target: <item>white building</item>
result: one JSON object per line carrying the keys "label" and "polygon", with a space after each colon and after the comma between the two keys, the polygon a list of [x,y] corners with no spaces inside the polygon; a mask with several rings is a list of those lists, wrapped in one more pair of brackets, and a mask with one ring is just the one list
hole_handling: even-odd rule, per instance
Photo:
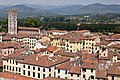
{"label": "white building", "polygon": [[27,48],[23,48],[25,49],[20,49],[15,52],[16,53],[10,54],[10,55],[3,58],[3,68],[4,66],[3,71],[6,72],[4,71],[11,72],[17,74],[21,74],[21,65],[16,61],[19,60],[23,60],[23,58],[27,55],[23,55],[23,52],[27,51]]}
{"label": "white building", "polygon": [[47,46],[43,45],[41,44],[43,43],[37,42],[34,48],[34,50],[42,48],[47,48]]}
{"label": "white building", "polygon": [[73,61],[70,61],[66,62],[58,66],[57,66],[55,71],[56,75],[55,77],[60,78],[66,79],[77,80],[81,80],[81,67],[80,66],[76,66],[74,62]]}
{"label": "white building", "polygon": [[85,60],[82,65],[81,70],[81,79],[84,80],[95,80],[96,78],[96,71],[97,65],[97,61],[91,60]]}
{"label": "white building", "polygon": [[81,66],[72,66],[69,71],[68,78],[68,79],[77,80],[82,80],[81,77]]}
{"label": "white building", "polygon": [[[13,55],[11,59],[9,55],[9,57],[4,59],[3,62],[4,70],[2,71],[9,71],[7,72],[17,73],[24,76],[38,79],[43,79],[49,76],[54,77],[56,75],[55,72],[55,67],[59,65],[60,64],[65,63],[63,62],[69,61],[69,58],[64,57],[54,56],[50,57],[46,55],[35,54],[31,54],[33,55],[24,56],[24,59],[23,56],[17,55]],[[14,56],[16,57],[13,57]]]}
{"label": "white building", "polygon": [[48,34],[57,35],[63,35],[68,33],[68,31],[62,30],[51,30],[47,31]]}
{"label": "white building", "polygon": [[71,67],[73,63],[69,61],[67,62],[66,62],[56,67],[55,74],[56,72],[56,77],[61,78],[67,79],[68,77],[68,72]]}

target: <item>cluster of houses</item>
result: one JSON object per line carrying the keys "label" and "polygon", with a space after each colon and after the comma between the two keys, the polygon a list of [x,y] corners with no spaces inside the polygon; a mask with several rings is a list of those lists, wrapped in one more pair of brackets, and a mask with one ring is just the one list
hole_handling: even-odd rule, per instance
{"label": "cluster of houses", "polygon": [[[42,32],[39,28],[22,27],[18,27],[17,29],[13,27],[14,28],[9,28],[8,33],[1,32],[0,35],[0,79],[3,80],[15,79],[16,80],[119,80],[120,78],[120,34],[106,35],[91,32],[88,30],[77,30],[73,31],[57,30],[50,30]],[[10,20],[14,19],[13,23],[8,26],[9,27],[16,26],[16,21],[15,23],[16,17],[16,11],[11,10],[9,14],[10,16],[8,21],[13,22]],[[13,29],[15,30],[10,30]]]}

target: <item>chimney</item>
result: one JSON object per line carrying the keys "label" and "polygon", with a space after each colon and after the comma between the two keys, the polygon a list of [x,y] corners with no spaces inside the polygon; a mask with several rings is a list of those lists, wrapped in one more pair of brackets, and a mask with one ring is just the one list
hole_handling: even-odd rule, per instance
{"label": "chimney", "polygon": [[74,63],[74,66],[76,66],[76,63]]}
{"label": "chimney", "polygon": [[38,61],[38,56],[36,56],[36,61]]}

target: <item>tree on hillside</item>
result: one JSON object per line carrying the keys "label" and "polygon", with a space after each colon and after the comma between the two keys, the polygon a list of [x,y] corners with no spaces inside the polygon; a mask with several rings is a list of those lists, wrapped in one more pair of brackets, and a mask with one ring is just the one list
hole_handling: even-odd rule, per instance
{"label": "tree on hillside", "polygon": [[120,26],[116,26],[118,27],[115,27],[114,33],[120,33]]}
{"label": "tree on hillside", "polygon": [[29,17],[25,19],[24,24],[25,26],[30,27],[39,27],[39,23],[40,24],[38,19]]}

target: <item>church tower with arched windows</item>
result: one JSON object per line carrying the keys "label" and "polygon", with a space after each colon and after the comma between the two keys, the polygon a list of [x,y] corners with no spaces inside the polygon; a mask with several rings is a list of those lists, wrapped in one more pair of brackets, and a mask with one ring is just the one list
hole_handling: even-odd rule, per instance
{"label": "church tower with arched windows", "polygon": [[8,33],[11,34],[17,34],[17,12],[14,10],[9,10],[8,13]]}

